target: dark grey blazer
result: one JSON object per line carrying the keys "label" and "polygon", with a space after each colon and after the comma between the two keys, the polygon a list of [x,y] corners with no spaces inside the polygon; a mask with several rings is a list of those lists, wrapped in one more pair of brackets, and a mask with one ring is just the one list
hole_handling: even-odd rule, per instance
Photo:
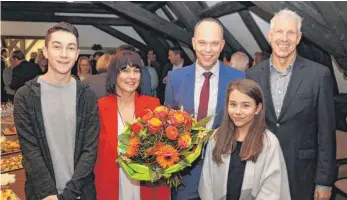
{"label": "dark grey blazer", "polygon": [[279,118],[277,119],[274,108],[270,86],[270,65],[268,59],[249,69],[246,76],[249,79],[256,81],[262,88],[265,100],[266,122],[268,129],[274,133],[279,139],[284,155],[287,167],[289,179],[291,195],[291,199],[300,200],[305,200],[312,199],[315,185],[332,186],[335,180],[336,166],[336,136],[332,78],[328,67],[322,65],[311,61],[297,55],[293,70]]}
{"label": "dark grey blazer", "polygon": [[82,81],[83,83],[88,85],[90,88],[96,95],[98,99],[103,97],[107,95],[108,94],[106,91],[106,82],[108,74],[106,72],[104,73],[94,75],[90,75],[85,79]]}

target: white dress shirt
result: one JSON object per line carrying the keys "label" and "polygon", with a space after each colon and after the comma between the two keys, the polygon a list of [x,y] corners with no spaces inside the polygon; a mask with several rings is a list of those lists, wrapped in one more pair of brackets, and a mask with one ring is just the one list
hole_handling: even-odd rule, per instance
{"label": "white dress shirt", "polygon": [[179,69],[183,67],[183,60],[180,64],[176,65],[173,64],[172,72],[173,71],[177,69]]}
{"label": "white dress shirt", "polygon": [[[140,200],[140,182],[135,180],[130,179],[122,167],[120,167],[119,170],[119,200]],[[118,135],[119,135],[123,132],[124,128],[124,125],[121,117],[118,111]]]}
{"label": "white dress shirt", "polygon": [[[203,84],[205,80],[203,73],[208,72],[212,72],[212,74],[210,78],[210,85],[209,96],[208,109],[207,116],[216,114],[217,104],[218,93],[219,73],[220,65],[219,67],[219,63],[218,59],[216,63],[212,68],[212,69],[208,71],[203,68],[196,62],[195,80],[194,99],[194,110],[195,118],[197,118],[200,101],[200,95]],[[214,120],[214,118],[207,124],[207,128],[212,128]]]}

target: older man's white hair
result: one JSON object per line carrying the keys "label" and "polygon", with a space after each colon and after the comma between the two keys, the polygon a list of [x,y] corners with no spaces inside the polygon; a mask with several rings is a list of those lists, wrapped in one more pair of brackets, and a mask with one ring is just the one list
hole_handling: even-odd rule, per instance
{"label": "older man's white hair", "polygon": [[273,28],[275,24],[275,18],[278,17],[285,17],[293,19],[297,21],[298,23],[298,31],[301,32],[302,20],[304,19],[295,12],[286,8],[285,9],[278,11],[280,12],[275,13],[274,17],[271,19],[270,24],[270,30],[273,29]]}
{"label": "older man's white hair", "polygon": [[231,57],[230,62],[231,66],[241,71],[245,71],[248,68],[249,64],[249,59],[248,55],[243,52],[235,52]]}

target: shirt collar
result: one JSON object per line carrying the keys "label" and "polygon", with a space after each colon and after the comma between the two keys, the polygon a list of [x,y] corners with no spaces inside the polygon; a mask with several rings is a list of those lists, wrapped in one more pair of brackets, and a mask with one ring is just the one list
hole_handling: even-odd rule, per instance
{"label": "shirt collar", "polygon": [[269,60],[270,62],[270,71],[277,72],[282,74],[286,74],[292,71],[293,67],[294,64],[297,56],[296,55],[292,62],[289,66],[285,72],[282,72],[284,73],[278,71],[274,66],[272,60],[272,53]]}
{"label": "shirt collar", "polygon": [[199,65],[197,61],[196,62],[196,70],[198,77],[204,76],[203,75],[203,73],[208,72],[212,72],[212,75],[218,76],[220,66],[219,61],[218,59],[217,61],[213,67],[209,70],[206,70]]}

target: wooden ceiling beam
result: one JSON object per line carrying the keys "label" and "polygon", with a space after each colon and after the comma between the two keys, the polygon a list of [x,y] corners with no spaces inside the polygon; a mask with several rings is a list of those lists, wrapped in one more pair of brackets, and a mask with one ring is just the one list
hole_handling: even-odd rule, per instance
{"label": "wooden ceiling beam", "polygon": [[94,3],[99,6],[135,24],[137,24],[144,28],[150,29],[160,33],[166,35],[171,38],[179,40],[189,45],[191,43],[192,33],[188,32],[177,25],[171,22],[167,22],[167,21],[163,19],[149,11],[135,4],[129,2],[121,1],[115,2],[100,2]]}
{"label": "wooden ceiling beam", "polygon": [[144,44],[136,40],[121,32],[109,26],[105,25],[101,25],[93,24],[94,27],[99,29],[111,35],[112,36],[117,38],[126,43],[135,47],[142,51],[147,52],[148,48],[147,45]]}
{"label": "wooden ceiling beam", "polygon": [[83,3],[73,2],[71,3],[63,2],[20,2],[3,1],[2,3],[1,1],[1,10],[4,11],[15,10],[19,11],[36,12],[55,12],[76,13],[85,13],[106,14],[112,14],[108,11],[100,8],[92,3]]}
{"label": "wooden ceiling beam", "polygon": [[[155,52],[157,56],[158,60],[163,67],[167,62],[167,56],[168,48],[169,48],[166,42],[159,41],[159,39],[162,36],[154,35],[154,33],[143,28],[139,26],[135,25],[133,27],[134,29],[139,35],[147,44],[148,46],[148,48],[152,48]],[[147,53],[147,51],[144,52]]]}
{"label": "wooden ceiling beam", "polygon": [[165,7],[162,7],[162,9],[164,13],[168,18],[171,22],[174,21],[175,21],[175,19],[167,7],[163,6]]}
{"label": "wooden ceiling beam", "polygon": [[251,15],[250,11],[248,10],[243,10],[238,12],[242,20],[254,38],[258,45],[260,49],[264,52],[270,53],[271,52],[271,48],[269,44],[261,31],[259,27]]}
{"label": "wooden ceiling beam", "polygon": [[37,22],[57,22],[66,21],[73,24],[84,25],[89,25],[97,23],[97,24],[102,25],[127,26],[131,26],[131,23],[123,19],[119,18],[114,18],[94,17],[90,17],[68,16],[58,16],[53,13],[39,12],[18,12],[6,11],[2,11],[1,16],[1,20],[4,21],[14,21]]}
{"label": "wooden ceiling beam", "polygon": [[224,1],[216,4],[211,7],[205,9],[201,11],[200,11],[199,15],[201,18],[205,18],[209,17],[216,18],[222,17],[222,16],[235,13],[248,8],[248,7],[253,5],[252,3],[248,2],[227,1]]}

